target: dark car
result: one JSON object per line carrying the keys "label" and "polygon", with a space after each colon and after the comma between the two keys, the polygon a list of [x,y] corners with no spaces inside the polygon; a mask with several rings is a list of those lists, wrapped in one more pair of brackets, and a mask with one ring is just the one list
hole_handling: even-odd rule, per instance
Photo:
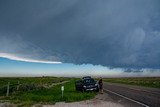
{"label": "dark car", "polygon": [[86,79],[82,79],[75,82],[75,87],[77,91],[83,91],[81,92],[86,91],[99,91],[99,87],[97,83],[97,81],[96,81],[92,78],[84,78]]}

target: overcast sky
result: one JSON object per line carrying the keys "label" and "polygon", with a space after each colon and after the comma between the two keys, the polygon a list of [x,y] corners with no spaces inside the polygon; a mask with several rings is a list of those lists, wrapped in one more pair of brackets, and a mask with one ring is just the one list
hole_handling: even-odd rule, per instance
{"label": "overcast sky", "polygon": [[[46,70],[47,68],[46,64],[53,65],[51,70],[52,74],[57,74],[57,69],[53,67],[58,64],[59,68],[65,69],[66,64],[68,67],[68,72],[73,73],[72,67],[79,68],[79,70],[84,70],[84,72],[76,71],[81,74],[87,74],[89,67],[94,68],[94,71],[98,74],[104,74],[99,71],[108,72],[113,72],[119,74],[118,72],[132,69],[145,71],[147,69],[153,70],[160,75],[160,1],[158,0],[88,0],[0,0],[0,63],[4,64],[5,61],[13,60],[22,62],[24,66],[28,61],[32,64],[37,63],[41,63]],[[6,71],[14,73],[18,73],[18,67],[16,67],[15,71],[10,70],[0,67],[0,74],[2,74]],[[23,74],[25,67],[19,71]],[[29,69],[33,72],[35,71],[31,66]],[[14,64],[8,64],[8,66],[12,66]],[[7,59],[4,61],[4,58],[9,58]],[[38,73],[38,66],[36,65]],[[68,74],[65,71],[64,74]]]}

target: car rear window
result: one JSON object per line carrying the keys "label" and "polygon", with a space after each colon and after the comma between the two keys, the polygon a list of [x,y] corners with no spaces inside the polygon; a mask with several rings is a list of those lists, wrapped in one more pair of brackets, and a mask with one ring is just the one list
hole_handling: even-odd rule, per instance
{"label": "car rear window", "polygon": [[91,83],[95,82],[94,79],[86,79],[85,78],[84,83]]}

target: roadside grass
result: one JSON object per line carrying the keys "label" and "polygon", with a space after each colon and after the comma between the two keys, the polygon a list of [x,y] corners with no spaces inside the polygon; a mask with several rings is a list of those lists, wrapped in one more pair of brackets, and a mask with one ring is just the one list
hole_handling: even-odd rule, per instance
{"label": "roadside grass", "polygon": [[96,94],[96,92],[78,92],[75,90],[75,86],[74,85],[75,79],[72,79],[71,81],[64,84],[64,95],[62,99],[61,92],[61,85],[58,85],[48,89],[46,89],[32,90],[32,91],[16,93],[11,95],[9,99],[11,102],[17,104],[19,106],[30,106],[34,104],[54,104],[54,103],[63,101],[64,102],[72,102],[85,100],[93,98]]}
{"label": "roadside grass", "polygon": [[114,83],[120,83],[124,84],[135,85],[149,87],[156,88],[160,88],[160,77],[128,77],[124,78],[107,78],[103,79],[104,81]]}

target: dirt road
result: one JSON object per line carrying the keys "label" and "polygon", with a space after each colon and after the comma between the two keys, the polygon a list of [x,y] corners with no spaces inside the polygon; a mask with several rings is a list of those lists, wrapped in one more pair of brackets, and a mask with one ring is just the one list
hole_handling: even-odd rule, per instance
{"label": "dirt road", "polygon": [[112,95],[119,97],[130,100],[132,102],[134,102],[142,106],[157,107],[159,107],[160,105],[160,89],[150,88],[142,87],[138,86],[126,85],[114,83],[104,83],[104,88],[107,93],[111,96],[114,96]]}

